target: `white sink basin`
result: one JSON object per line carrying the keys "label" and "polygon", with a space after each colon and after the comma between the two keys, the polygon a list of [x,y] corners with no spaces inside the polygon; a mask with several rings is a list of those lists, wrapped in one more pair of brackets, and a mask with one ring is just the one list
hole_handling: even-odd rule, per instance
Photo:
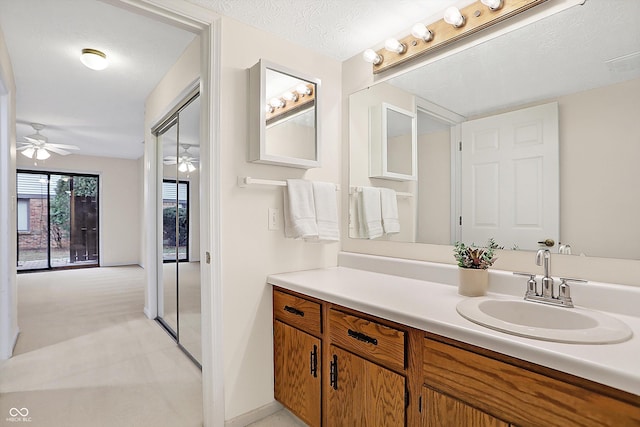
{"label": "white sink basin", "polygon": [[455,307],[460,315],[473,322],[489,328],[515,335],[549,341],[569,343],[594,344],[616,343],[628,340],[632,335],[631,329],[624,323],[617,319],[603,313],[577,307],[573,308],[557,307],[540,303],[526,301],[522,299],[511,299],[490,297],[464,299]]}

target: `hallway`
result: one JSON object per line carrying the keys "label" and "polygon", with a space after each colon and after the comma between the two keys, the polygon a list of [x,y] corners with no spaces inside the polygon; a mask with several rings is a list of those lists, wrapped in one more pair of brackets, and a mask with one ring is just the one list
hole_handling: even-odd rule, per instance
{"label": "hallway", "polygon": [[188,427],[202,425],[202,410],[201,373],[156,322],[146,318],[143,313],[144,289],[144,269],[131,266],[58,271],[18,275],[18,320],[21,332],[12,359],[0,362],[0,426],[19,425],[15,418],[15,408],[27,413],[30,426],[134,426],[138,427],[175,426]]}

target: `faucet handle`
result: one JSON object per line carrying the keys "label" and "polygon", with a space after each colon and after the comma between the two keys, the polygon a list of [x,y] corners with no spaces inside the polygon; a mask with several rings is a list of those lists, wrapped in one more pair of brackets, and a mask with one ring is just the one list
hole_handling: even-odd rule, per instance
{"label": "faucet handle", "polygon": [[515,275],[527,277],[530,279],[527,282],[527,290],[525,296],[525,298],[531,296],[537,296],[537,289],[536,274],[532,273],[518,272],[513,272],[514,276]]}
{"label": "faucet handle", "polygon": [[562,305],[569,307],[574,307],[570,293],[570,288],[567,282],[576,283],[588,283],[588,280],[569,278],[560,278],[561,282],[559,286],[559,293],[558,298]]}

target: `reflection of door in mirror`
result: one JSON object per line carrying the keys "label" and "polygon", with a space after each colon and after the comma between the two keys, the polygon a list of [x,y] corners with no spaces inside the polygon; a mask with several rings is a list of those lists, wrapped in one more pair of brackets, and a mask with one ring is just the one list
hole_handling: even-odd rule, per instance
{"label": "reflection of door in mirror", "polygon": [[153,131],[157,137],[159,182],[160,186],[158,206],[158,218],[161,227],[158,245],[160,252],[158,270],[158,320],[176,340],[180,346],[196,363],[200,364],[201,356],[199,232],[200,226],[199,214],[200,134],[200,96],[196,91],[188,96],[178,107],[176,111]]}
{"label": "reflection of door in mirror", "polygon": [[461,232],[458,240],[470,243],[482,244],[492,237],[501,247],[534,250],[539,247],[538,242],[550,238],[557,242],[559,235],[559,195],[558,103],[550,103],[462,123],[461,186]]}

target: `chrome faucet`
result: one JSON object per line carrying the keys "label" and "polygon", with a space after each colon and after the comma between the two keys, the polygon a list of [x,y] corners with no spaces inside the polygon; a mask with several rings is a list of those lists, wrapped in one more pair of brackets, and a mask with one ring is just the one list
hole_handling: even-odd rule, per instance
{"label": "chrome faucet", "polygon": [[539,266],[543,266],[544,270],[544,276],[542,279],[542,298],[554,298],[553,279],[550,275],[550,259],[551,255],[549,249],[539,249],[536,254],[536,264]]}
{"label": "chrome faucet", "polygon": [[532,301],[561,306],[570,308],[574,306],[570,294],[570,288],[567,282],[584,283],[588,282],[584,280],[568,278],[561,278],[561,283],[559,289],[558,296],[554,296],[554,280],[550,274],[550,259],[551,255],[549,249],[540,249],[536,254],[536,264],[543,267],[544,271],[544,275],[542,279],[542,290],[539,294],[535,274],[514,272],[514,274],[528,277],[527,286],[527,290],[525,294],[524,299],[528,301]]}

